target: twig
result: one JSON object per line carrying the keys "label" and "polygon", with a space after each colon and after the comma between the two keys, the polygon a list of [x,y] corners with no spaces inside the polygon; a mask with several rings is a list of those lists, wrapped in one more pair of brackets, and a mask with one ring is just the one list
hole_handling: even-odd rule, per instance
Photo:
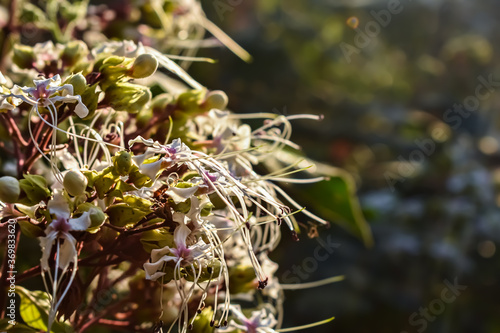
{"label": "twig", "polygon": [[28,146],[28,142],[24,139],[19,129],[12,116],[9,112],[5,113],[0,114],[4,119],[5,120],[5,124],[9,127],[9,134],[13,135],[16,140],[23,146],[26,147]]}

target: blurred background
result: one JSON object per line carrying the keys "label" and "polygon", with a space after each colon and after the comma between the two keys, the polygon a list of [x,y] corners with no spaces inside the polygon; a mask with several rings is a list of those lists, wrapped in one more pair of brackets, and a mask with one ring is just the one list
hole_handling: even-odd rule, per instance
{"label": "blurred background", "polygon": [[[200,54],[218,59],[217,65],[195,64],[190,70],[205,86],[228,92],[231,109],[237,112],[274,112],[284,114],[312,113],[326,116],[322,122],[295,122],[294,141],[301,144],[306,154],[318,161],[346,169],[355,178],[362,211],[372,230],[374,242],[372,247],[365,246],[360,239],[334,225],[313,240],[303,236],[299,245],[284,237],[282,245],[273,258],[280,263],[279,277],[290,282],[307,282],[345,273],[347,280],[329,286],[286,292],[285,327],[300,325],[334,316],[335,322],[305,331],[312,332],[500,332],[500,273],[500,218],[498,185],[500,181],[499,118],[500,94],[499,48],[500,32],[500,2],[484,0],[403,0],[399,1],[335,0],[286,1],[282,0],[202,0],[207,16],[252,54],[254,61],[248,65],[224,49],[203,50]],[[310,195],[318,200],[305,204],[321,212],[321,205],[328,205],[329,192],[317,193],[318,188],[310,188]],[[329,242],[334,244],[326,259],[317,247]]]}

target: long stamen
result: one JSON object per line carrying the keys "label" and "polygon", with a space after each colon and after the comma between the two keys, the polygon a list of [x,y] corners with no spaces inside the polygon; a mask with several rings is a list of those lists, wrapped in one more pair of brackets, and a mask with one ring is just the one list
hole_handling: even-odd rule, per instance
{"label": "long stamen", "polygon": [[337,282],[343,281],[346,277],[342,275],[340,275],[313,282],[298,284],[282,284],[280,285],[282,289],[289,290],[297,290],[304,289],[313,288]]}
{"label": "long stamen", "polygon": [[305,325],[299,326],[283,329],[277,329],[274,331],[279,332],[292,332],[300,330],[302,330],[323,325],[332,321],[336,318],[335,317],[331,317],[331,318],[313,323]]}

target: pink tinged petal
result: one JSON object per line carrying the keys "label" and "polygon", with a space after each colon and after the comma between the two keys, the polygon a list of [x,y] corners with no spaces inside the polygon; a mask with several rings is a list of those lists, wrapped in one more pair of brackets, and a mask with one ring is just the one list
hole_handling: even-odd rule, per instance
{"label": "pink tinged petal", "polygon": [[71,227],[71,230],[78,231],[84,231],[88,229],[91,223],[90,217],[90,213],[88,212],[84,212],[80,217],[76,218],[69,219],[69,223]]}
{"label": "pink tinged petal", "polygon": [[89,110],[88,109],[83,103],[80,96],[78,95],[68,95],[64,96],[55,96],[50,98],[50,99],[53,103],[61,101],[62,102],[69,103],[73,103],[77,102],[78,103],[75,108],[75,112],[80,118],[84,118],[85,117],[89,114]]}
{"label": "pink tinged petal", "polygon": [[156,177],[158,173],[163,167],[163,162],[165,162],[161,159],[155,162],[145,164],[141,164],[140,168],[140,172],[148,177],[153,180],[157,178]]}
{"label": "pink tinged petal", "polygon": [[59,267],[64,270],[66,270],[70,263],[75,263],[77,260],[76,241],[73,236],[69,234],[65,234],[63,237],[64,241],[59,248]]}
{"label": "pink tinged petal", "polygon": [[[14,87],[11,92],[12,92],[11,96],[13,97],[13,101],[15,105],[19,105],[23,102],[25,102],[33,106],[37,104],[37,101],[24,95],[26,92],[24,89],[17,86],[14,86]],[[35,90],[35,88],[28,88],[26,89],[31,89]]]}
{"label": "pink tinged petal", "polygon": [[181,224],[185,224],[187,223],[186,218],[187,220],[187,216],[185,214],[178,212],[174,212],[172,215],[172,217],[173,221],[178,223]]}
{"label": "pink tinged petal", "polygon": [[198,185],[187,188],[170,187],[166,192],[173,200],[176,204],[178,204],[182,202],[184,202],[193,195],[198,190],[199,186],[196,186]]}
{"label": "pink tinged petal", "polygon": [[171,253],[171,250],[168,245],[163,248],[159,249],[153,249],[151,252],[151,261],[154,262],[158,261],[159,260],[164,256],[169,253]]}
{"label": "pink tinged petal", "polygon": [[73,85],[69,84],[65,84],[60,87],[59,91],[61,91],[61,95],[64,96],[69,95],[73,95],[74,91],[74,89]]}
{"label": "pink tinged petal", "polygon": [[54,194],[53,199],[50,200],[47,206],[51,214],[56,215],[57,218],[62,218],[69,219],[70,215],[69,204],[60,191],[55,191]]}
{"label": "pink tinged petal", "polygon": [[54,231],[48,233],[45,237],[39,237],[40,244],[42,252],[42,256],[40,261],[41,265],[42,271],[46,271],[50,270],[49,263],[48,265],[48,260],[50,256],[52,248],[52,244],[53,245],[58,233]]}
{"label": "pink tinged petal", "polygon": [[149,275],[146,271],[146,279],[149,280],[155,281],[159,278],[165,275],[167,274],[163,272],[157,272],[151,275]]}
{"label": "pink tinged petal", "polygon": [[231,311],[234,316],[240,321],[244,323],[245,322],[248,320],[246,316],[242,313],[241,307],[238,305],[231,305]]}
{"label": "pink tinged petal", "polygon": [[[160,260],[150,263],[146,263],[143,265],[146,275],[146,279],[153,280],[165,274],[166,273],[160,272],[158,272],[166,262],[172,261],[176,261],[177,259],[176,257],[170,256],[163,256]],[[161,273],[161,275],[157,275],[157,273]],[[156,275],[156,278],[152,278],[155,277]]]}
{"label": "pink tinged petal", "polygon": [[133,162],[138,166],[141,166],[144,162],[147,159],[153,156],[154,154],[153,152],[146,150],[146,153],[137,155],[134,155],[132,158]]}
{"label": "pink tinged petal", "polygon": [[148,147],[160,148],[163,146],[157,142],[151,139],[147,139],[147,140],[141,136],[137,136],[135,139],[129,140],[128,144],[131,146],[136,143],[141,143]]}
{"label": "pink tinged petal", "polygon": [[191,231],[186,225],[181,224],[175,229],[174,234],[174,241],[178,249],[185,249],[186,247],[186,240]]}

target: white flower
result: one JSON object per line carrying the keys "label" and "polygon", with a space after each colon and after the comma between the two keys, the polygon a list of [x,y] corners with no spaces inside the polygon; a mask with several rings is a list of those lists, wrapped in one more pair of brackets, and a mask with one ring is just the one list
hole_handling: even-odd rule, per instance
{"label": "white flower", "polygon": [[21,100],[29,104],[37,107],[41,106],[45,107],[54,106],[54,104],[58,102],[69,103],[76,103],[75,112],[81,119],[87,116],[89,112],[88,108],[84,105],[79,95],[73,95],[73,86],[70,84],[61,85],[61,79],[59,75],[55,75],[54,77],[48,79],[38,80],[34,80],[35,87],[22,87],[16,86],[14,87],[12,96]]}
{"label": "white flower", "polygon": [[242,330],[243,332],[252,333],[261,333],[268,332],[266,333],[277,332],[272,328],[277,325],[277,321],[274,316],[269,310],[264,308],[256,311],[252,311],[252,314],[250,318],[247,318],[243,313],[239,305],[230,305],[230,309],[233,315],[239,322],[238,324],[235,320],[231,320],[228,326],[223,329],[220,329],[221,332],[230,332],[236,329]]}
{"label": "white flower", "polygon": [[79,218],[70,218],[70,212],[68,203],[60,191],[56,191],[52,200],[50,200],[47,207],[54,218],[51,224],[46,228],[44,237],[40,237],[40,243],[42,250],[41,266],[44,271],[50,270],[48,262],[51,253],[52,247],[57,240],[64,240],[59,249],[58,268],[66,270],[71,262],[75,263],[77,259],[76,240],[70,233],[70,231],[84,231],[90,226],[91,222],[89,212],[84,212]]}
{"label": "white flower", "polygon": [[144,269],[146,273],[146,279],[155,280],[166,274],[161,272],[163,265],[169,262],[174,262],[176,266],[176,270],[179,270],[181,263],[185,265],[192,265],[194,262],[209,258],[209,254],[204,251],[210,246],[202,240],[199,241],[193,245],[189,246],[186,244],[186,240],[191,233],[191,231],[185,224],[181,224],[174,230],[174,242],[176,246],[175,248],[170,248],[169,246],[159,249],[153,249],[151,253],[151,262],[144,264]]}

